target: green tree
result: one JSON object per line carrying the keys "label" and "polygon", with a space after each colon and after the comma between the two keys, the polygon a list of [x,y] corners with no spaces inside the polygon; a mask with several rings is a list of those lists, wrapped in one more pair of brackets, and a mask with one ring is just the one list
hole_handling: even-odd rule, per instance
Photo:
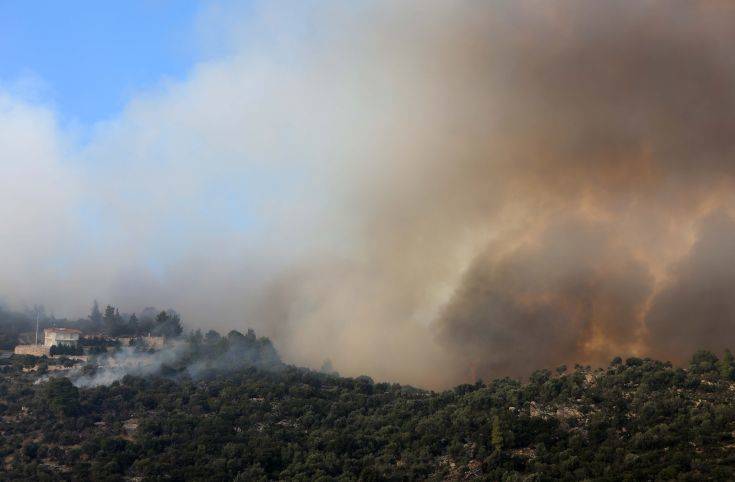
{"label": "green tree", "polygon": [[503,445],[503,437],[501,425],[500,420],[498,415],[494,415],[492,420],[491,443],[494,449],[498,452],[502,451]]}
{"label": "green tree", "polygon": [[711,352],[707,350],[698,350],[693,356],[690,365],[690,370],[694,373],[698,373],[700,374],[717,371],[718,358]]}
{"label": "green tree", "polygon": [[268,480],[267,475],[259,463],[255,463],[255,464],[249,467],[245,470],[241,472],[235,477],[234,482],[255,482],[264,481]]}
{"label": "green tree", "polygon": [[126,329],[123,323],[123,321],[118,309],[110,305],[105,308],[105,312],[103,318],[104,329],[107,334],[111,336],[120,336],[125,333]]}
{"label": "green tree", "polygon": [[183,331],[183,329],[179,315],[172,310],[167,311],[162,311],[156,316],[155,325],[152,331],[154,335],[164,336],[170,338],[178,337]]}
{"label": "green tree", "polygon": [[735,358],[728,348],[726,349],[722,358],[718,363],[718,367],[721,377],[726,380],[733,380],[735,377]]}
{"label": "green tree", "polygon": [[79,391],[67,377],[61,378],[52,378],[46,384],[42,392],[46,403],[57,416],[74,416],[78,414],[80,409],[80,396]]}

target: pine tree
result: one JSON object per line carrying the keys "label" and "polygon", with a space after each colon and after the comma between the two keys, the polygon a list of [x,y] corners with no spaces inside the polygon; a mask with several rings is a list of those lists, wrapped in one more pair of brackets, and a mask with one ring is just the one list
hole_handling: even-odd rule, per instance
{"label": "pine tree", "polygon": [[139,334],[139,324],[137,316],[133,313],[130,317],[128,323],[128,334],[134,336]]}
{"label": "pine tree", "polygon": [[111,323],[114,322],[115,318],[115,309],[113,306],[109,305],[105,308],[104,319],[107,323]]}
{"label": "pine tree", "polygon": [[103,318],[102,314],[99,307],[97,300],[94,300],[89,319],[93,322],[98,329],[102,322]]}
{"label": "pine tree", "polygon": [[107,335],[112,336],[118,336],[118,317],[119,315],[114,306],[108,305],[105,310],[103,318],[104,324],[104,328]]}

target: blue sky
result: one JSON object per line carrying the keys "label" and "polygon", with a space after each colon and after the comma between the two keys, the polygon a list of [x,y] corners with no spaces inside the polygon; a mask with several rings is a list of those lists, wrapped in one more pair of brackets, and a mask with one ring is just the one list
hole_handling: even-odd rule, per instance
{"label": "blue sky", "polygon": [[194,0],[132,0],[118,1],[80,0],[56,1],[0,0],[0,84],[32,83],[35,96],[53,105],[63,120],[87,124],[113,116],[121,110],[127,100],[139,92],[156,86],[164,78],[183,78],[202,53],[196,44],[196,19],[208,3]]}
{"label": "blue sky", "polygon": [[[83,147],[100,121],[120,122],[121,114],[127,103],[147,92],[165,90],[168,81],[187,82],[196,63],[222,56],[227,36],[226,29],[213,27],[250,5],[250,1],[232,2],[228,0],[137,0],[114,1],[83,0],[0,0],[0,91],[10,92],[14,97],[50,107],[64,133],[87,133],[78,139]],[[157,265],[176,256],[188,238],[182,235],[181,230],[229,229],[240,232],[250,227],[253,217],[250,211],[249,175],[213,183],[192,199],[187,193],[177,205],[189,203],[186,215],[166,212],[165,228],[149,239],[149,265]],[[119,218],[111,214],[107,202],[95,199],[96,194],[86,194],[78,200],[77,216],[85,232],[84,238],[92,245],[102,245],[110,240],[103,237],[103,233],[119,232],[111,228],[120,223]],[[92,176],[97,182],[105,178],[118,179],[123,171],[137,165],[142,178],[148,164],[158,159],[135,160],[133,155],[121,160],[108,154],[94,157],[90,162],[98,167],[85,166],[87,179]],[[63,159],[60,163],[69,166],[87,161],[83,159]],[[134,181],[127,189],[134,193],[146,189]]]}

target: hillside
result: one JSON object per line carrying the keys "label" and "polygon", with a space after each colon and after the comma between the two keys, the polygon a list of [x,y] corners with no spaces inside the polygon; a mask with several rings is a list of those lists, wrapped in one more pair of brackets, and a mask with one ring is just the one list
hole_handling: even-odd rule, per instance
{"label": "hillside", "polygon": [[698,352],[687,370],[649,359],[614,360],[606,369],[537,370],[526,384],[504,378],[436,393],[395,384],[375,383],[369,377],[345,378],[279,364],[270,369],[250,367],[226,371],[211,370],[195,379],[173,366],[164,370],[167,376],[127,377],[108,386],[77,388],[65,377],[34,384],[34,376],[21,372],[25,361],[17,358],[4,367],[0,387],[0,454],[3,464],[2,480],[412,480],[563,480],[731,479],[735,476],[735,388],[732,356],[719,360],[710,352]]}

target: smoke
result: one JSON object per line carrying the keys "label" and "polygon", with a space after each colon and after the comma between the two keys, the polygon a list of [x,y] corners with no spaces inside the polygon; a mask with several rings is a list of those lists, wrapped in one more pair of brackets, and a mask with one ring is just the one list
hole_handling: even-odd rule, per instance
{"label": "smoke", "polygon": [[92,387],[111,384],[116,381],[122,380],[126,375],[142,377],[160,374],[164,367],[177,363],[184,355],[186,347],[182,342],[167,347],[161,350],[151,352],[138,350],[134,347],[123,347],[111,354],[101,357],[96,361],[97,365],[92,372],[86,371],[84,366],[76,366],[68,373],[62,374],[72,380],[74,385],[78,387]]}
{"label": "smoke", "polygon": [[735,338],[731,332],[735,318],[735,299],[733,295],[735,272],[730,259],[735,249],[735,221],[720,210],[703,219],[698,227],[699,236],[689,253],[673,266],[669,282],[653,300],[647,319],[652,354],[681,363],[685,362],[694,347],[705,347],[719,352],[734,345]]}
{"label": "smoke", "polygon": [[283,367],[280,357],[268,339],[257,339],[252,331],[245,335],[234,331],[223,338],[207,339],[169,340],[164,347],[154,350],[131,346],[124,346],[109,353],[93,356],[90,364],[79,365],[40,377],[35,383],[42,383],[55,376],[64,376],[70,378],[76,387],[92,387],[111,384],[128,376],[141,377],[159,375],[177,377],[182,375],[196,379],[231,372],[239,369],[252,367],[268,370],[277,370]]}
{"label": "smoke", "polygon": [[92,360],[92,364],[86,365],[76,365],[66,369],[60,370],[38,377],[34,383],[38,384],[43,383],[52,378],[61,376],[69,378],[76,387],[94,387],[104,385],[108,385],[121,380],[126,376],[136,376],[141,377],[159,375],[165,367],[178,363],[185,355],[187,348],[185,344],[179,342],[157,351],[146,351],[127,346],[108,354],[96,356]]}
{"label": "smoke", "polygon": [[0,274],[0,292],[12,303],[43,302],[58,312],[83,314],[90,299],[101,298],[129,310],[151,305],[174,306],[192,326],[253,327],[272,338],[287,360],[317,367],[328,356],[342,374],[361,374],[435,387],[463,381],[471,365],[483,376],[524,375],[533,368],[564,363],[602,363],[616,355],[651,354],[679,361],[694,349],[733,346],[730,286],[735,273],[726,261],[732,251],[735,102],[735,64],[729,51],[735,39],[735,9],[725,2],[635,0],[524,2],[325,2],[317,4],[265,3],[248,11],[204,18],[204,27],[227,38],[228,55],[197,65],[186,79],[135,97],[121,115],[92,127],[88,141],[80,144],[54,120],[53,109],[5,96],[0,104],[2,173],[17,169],[11,191],[0,190],[0,206],[11,215],[0,229],[6,253],[18,253]]}
{"label": "smoke", "polygon": [[441,319],[441,338],[452,344],[483,373],[526,374],[539,367],[548,367],[566,360],[581,361],[591,355],[605,361],[613,353],[628,352],[641,336],[640,314],[652,290],[653,278],[644,265],[628,251],[616,245],[615,234],[609,226],[580,219],[555,220],[531,242],[525,242],[505,253],[502,244],[494,243],[474,261]]}

